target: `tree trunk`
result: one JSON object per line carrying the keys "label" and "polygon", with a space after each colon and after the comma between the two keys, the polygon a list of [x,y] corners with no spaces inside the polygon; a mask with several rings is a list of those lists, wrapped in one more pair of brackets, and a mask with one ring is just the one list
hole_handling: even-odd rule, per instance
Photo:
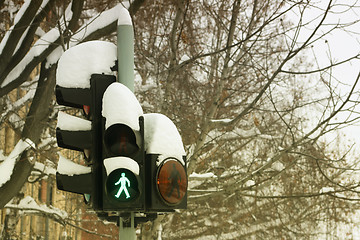
{"label": "tree trunk", "polygon": [[[17,209],[9,209],[8,212],[5,217],[4,222],[3,228],[1,232],[1,239],[7,239],[5,240],[15,239],[13,240],[17,239],[16,228],[17,223],[20,217],[19,212]],[[23,194],[18,194],[18,196],[13,199],[14,204],[18,204],[22,198],[23,196]]]}
{"label": "tree trunk", "polygon": [[[38,144],[40,141],[41,134],[47,124],[48,119],[50,112],[50,106],[54,92],[56,67],[55,65],[49,69],[45,69],[44,64],[43,64],[37,89],[26,120],[22,136],[22,139],[30,139],[33,143]],[[4,184],[0,189],[0,208],[2,208],[19,192],[29,176],[35,163],[28,158],[28,151],[24,151],[21,155],[14,167],[13,173],[9,181]]]}

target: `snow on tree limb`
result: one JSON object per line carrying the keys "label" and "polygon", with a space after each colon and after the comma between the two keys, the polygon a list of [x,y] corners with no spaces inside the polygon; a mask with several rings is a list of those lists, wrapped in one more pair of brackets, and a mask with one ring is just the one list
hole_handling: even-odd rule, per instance
{"label": "snow on tree limb", "polygon": [[[56,175],[56,170],[53,165],[55,165],[54,163],[48,160],[47,159],[45,163],[35,162],[33,172],[32,170],[31,177],[35,176],[34,177],[35,181],[39,179],[40,178],[46,178],[51,175],[54,176]],[[29,182],[31,181],[29,180],[28,180]],[[30,177],[29,178],[30,180]]]}
{"label": "snow on tree limb", "polygon": [[[34,68],[41,62],[46,59],[49,61],[48,66],[57,62],[62,53],[61,39],[61,32],[57,29],[54,28],[41,37],[31,48],[25,56],[6,76],[0,74],[0,81],[1,85],[0,92],[0,96],[3,96],[13,89],[17,87],[22,83],[27,80],[27,77]],[[69,45],[71,47],[76,45],[79,43],[90,40],[97,37],[100,32],[100,36],[104,32],[112,32],[116,30],[116,23],[118,19],[118,13],[123,7],[120,3],[114,7],[110,9],[100,13],[85,23],[79,29],[71,38]],[[67,20],[66,22],[71,21],[70,18],[74,14],[68,14],[71,16],[65,16]],[[69,13],[71,11],[65,11]]]}
{"label": "snow on tree limb", "polygon": [[13,113],[17,112],[19,108],[23,107],[25,103],[34,97],[36,88],[31,88],[23,97],[19,99],[15,102],[12,102],[7,99],[6,100],[6,109],[0,115],[0,122],[3,122],[7,115]]}
{"label": "snow on tree limb", "polygon": [[123,7],[120,3],[114,7],[110,9],[100,13],[97,15],[93,17],[80,27],[78,31],[72,36],[70,43],[73,46],[81,42],[86,41],[93,39],[92,35],[93,35],[112,25],[114,25],[114,27],[113,31],[117,30],[116,29],[115,27],[118,20],[119,14],[119,13]]}
{"label": "snow on tree limb", "polygon": [[49,10],[50,10],[54,2],[54,0],[45,1],[41,4],[42,1],[35,0],[37,1],[31,1],[30,7],[26,7],[29,5],[27,3],[22,6],[20,11],[17,13],[14,25],[10,27],[10,29],[0,43],[1,47],[0,62],[0,85],[7,76],[20,61],[25,57],[29,50],[32,46],[34,40],[34,36],[37,29]]}
{"label": "snow on tree limb", "polygon": [[20,210],[22,214],[30,215],[30,214],[46,216],[54,221],[59,223],[63,225],[69,225],[82,231],[92,234],[104,237],[111,238],[112,236],[104,234],[100,234],[96,231],[92,231],[77,225],[73,223],[73,219],[69,217],[68,213],[58,208],[44,204],[38,204],[33,198],[29,196],[25,196],[18,204],[9,203],[4,207],[8,209],[13,209]]}
{"label": "snow on tree limb", "polygon": [[23,152],[29,149],[30,147],[35,148],[35,146],[31,140],[29,139],[25,139],[27,140],[19,140],[12,152],[10,154],[4,161],[0,163],[0,187],[8,181],[10,180],[14,167],[16,162]]}
{"label": "snow on tree limb", "polygon": [[6,205],[5,204],[5,208],[14,208],[29,213],[35,212],[35,213],[39,212],[45,214],[43,215],[52,216],[61,221],[61,222],[68,218],[68,213],[60,209],[44,204],[39,205],[32,197],[28,196],[26,196],[18,203],[20,204],[12,204],[11,202]]}
{"label": "snow on tree limb", "polygon": [[[19,35],[21,36],[26,30],[27,29],[30,22],[32,22],[33,18],[34,17],[36,13],[36,9],[40,6],[40,1],[34,1],[33,5],[30,9],[30,1],[26,1],[22,6],[16,15],[16,16],[14,20],[14,24],[5,35],[3,40],[0,44],[0,56],[2,56],[5,52],[8,53],[8,52],[13,53],[17,44],[20,39]],[[6,51],[3,50],[8,50]]]}
{"label": "snow on tree limb", "polygon": [[104,234],[100,234],[96,231],[92,231],[88,229],[84,228],[73,223],[73,219],[70,218],[67,212],[55,207],[44,204],[39,204],[30,196],[26,196],[17,204],[10,203],[6,204],[4,208],[20,210],[22,214],[28,215],[30,214],[46,216],[54,221],[59,223],[63,225],[69,225],[82,231],[92,234],[109,238],[113,236]]}

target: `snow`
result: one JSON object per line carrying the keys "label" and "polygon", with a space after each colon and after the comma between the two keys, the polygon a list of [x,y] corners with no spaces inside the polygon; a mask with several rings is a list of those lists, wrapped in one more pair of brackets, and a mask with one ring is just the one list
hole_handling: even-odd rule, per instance
{"label": "snow", "polygon": [[179,64],[181,64],[185,62],[190,60],[191,58],[187,55],[186,54],[182,56],[180,60]]}
{"label": "snow", "polygon": [[44,36],[46,33],[41,27],[38,27],[36,30],[35,35],[39,36],[40,37]]}
{"label": "snow", "polygon": [[17,24],[27,9],[30,5],[31,1],[29,0],[24,1],[24,4],[23,4],[18,12],[15,17],[14,21],[14,25]]}
{"label": "snow", "polygon": [[214,119],[210,120],[210,122],[215,123],[226,123],[224,124],[229,123],[233,120],[228,118],[226,119]]}
{"label": "snow", "polygon": [[61,174],[70,176],[77,175],[86,174],[91,172],[91,167],[88,167],[75,163],[59,154],[59,160],[57,170],[57,172]]}
{"label": "snow", "polygon": [[[256,137],[254,136],[260,137],[264,139],[268,139],[268,135],[262,135],[260,131],[255,127],[253,127],[249,129],[244,129],[237,127],[235,127],[232,131],[224,133],[216,129],[209,132],[207,136],[207,141],[212,141],[213,139],[220,138],[223,140],[233,140],[241,138],[247,138]],[[221,120],[212,120],[213,123],[218,123],[222,124],[223,123],[227,123],[231,121],[230,119],[223,119]]]}
{"label": "snow", "polygon": [[[5,46],[11,33],[14,29],[14,27],[19,21],[29,6],[31,1],[29,0],[28,0],[24,2],[24,3],[21,7],[17,13],[15,17],[14,22],[10,29],[6,33],[3,39],[0,44],[0,54],[2,53],[3,49]],[[9,11],[12,13],[16,11],[16,9],[13,10],[15,11]]]}
{"label": "snow", "polygon": [[[15,21],[16,23],[22,18],[25,11],[30,5],[31,1],[29,0],[30,1],[25,1],[19,12],[17,14],[15,18]],[[17,52],[23,42],[23,41],[26,36],[31,25],[30,23],[29,25],[23,33],[21,37],[21,38],[17,44],[17,45],[14,52]],[[48,4],[49,0],[44,0],[41,5],[36,14],[39,14],[45,7]],[[38,32],[39,27],[36,31]],[[67,16],[68,18],[69,20],[69,16]],[[62,21],[63,19],[59,20]],[[12,28],[14,26],[13,24]],[[44,35],[43,33],[42,37]]]}
{"label": "snow", "polygon": [[137,162],[130,158],[126,157],[111,157],[113,158],[108,158],[104,160],[104,165],[108,176],[113,170],[120,168],[124,168],[129,170],[133,172],[134,174],[139,175],[139,166]]}
{"label": "snow", "polygon": [[135,131],[140,131],[139,120],[139,116],[144,116],[144,143],[146,154],[159,154],[159,164],[168,157],[173,157],[185,164],[182,157],[185,156],[185,152],[181,138],[181,137],[175,125],[169,118],[164,115],[156,113],[143,114],[143,111],[138,101],[135,96],[127,87],[120,83],[116,82],[110,85],[106,90],[103,97],[102,115],[106,118],[105,127],[107,130],[111,125],[119,123],[127,125]]}
{"label": "snow", "polygon": [[[203,173],[201,174],[193,172],[193,173],[190,174],[189,179],[190,180],[189,183],[188,188],[194,191],[194,190],[197,191],[200,189],[194,189],[204,183],[204,181],[208,180],[209,179],[213,179],[218,177],[213,173]],[[208,188],[207,190],[209,190]]]}
{"label": "snow", "polygon": [[63,53],[63,48],[60,46],[58,47],[54,50],[47,56],[46,61],[45,67],[48,68],[50,68],[51,65],[56,64],[62,55]]}
{"label": "snow", "polygon": [[91,121],[83,119],[67,114],[63,112],[59,111],[58,114],[57,128],[60,128],[61,130],[78,131],[84,131],[91,130]]}
{"label": "snow", "polygon": [[255,185],[255,181],[251,180],[249,180],[245,182],[244,186],[247,187],[253,187]]}
{"label": "snow", "polygon": [[204,179],[209,178],[216,178],[217,176],[213,173],[207,173],[199,174],[194,172],[190,174],[189,178],[206,178]]}
{"label": "snow", "polygon": [[[24,105],[26,101],[28,101],[33,98],[35,94],[36,86],[33,87],[35,88],[31,88],[23,97],[19,99],[16,102],[12,102],[8,100],[6,100],[6,107],[0,115],[0,122],[2,122],[5,117],[10,113],[12,112],[16,112],[18,108],[19,108]],[[37,80],[37,78],[34,79]]]}
{"label": "snow", "polygon": [[162,155],[162,159],[166,159],[168,157],[174,157],[180,161],[184,164],[183,160],[183,156],[185,156],[185,152],[182,141],[181,137],[176,127],[172,121],[166,116],[162,114],[154,113],[150,113],[148,114],[144,114],[144,126],[145,150],[147,154],[158,154]]}
{"label": "snow", "polygon": [[[83,68],[87,68],[95,67],[92,65],[85,65],[90,62],[101,66],[96,66],[94,70],[98,70],[109,61],[110,63],[106,66],[106,70],[100,69],[100,73],[114,74],[108,69],[115,65],[116,55],[116,47],[113,43],[113,51],[111,51],[111,47],[104,47],[104,43],[100,49],[98,44],[93,44],[93,48],[82,51],[82,59],[80,55],[70,62],[76,65],[68,64],[68,69],[64,69],[61,71],[67,71],[68,75],[77,74],[80,72],[85,73],[77,68],[79,64]],[[13,81],[18,78],[28,64],[41,54],[60,37],[60,31],[55,28],[46,33],[40,33],[41,37],[33,46],[26,55],[11,71],[6,77],[0,87],[4,87]],[[98,30],[108,26],[119,19],[119,12],[124,8],[120,3],[118,5],[106,11],[104,11],[85,22],[80,28],[72,37],[69,44],[71,49],[80,42],[93,33]],[[58,46],[47,58],[46,68],[56,63],[59,59],[63,51],[62,46]],[[13,28],[13,25],[6,34],[0,43],[0,53],[1,53],[6,44],[10,33]],[[72,14],[70,7],[70,11],[66,10],[65,17],[60,18],[60,25],[67,25],[64,21],[65,18],[68,22]],[[68,81],[69,83],[73,80],[72,84],[76,85],[80,84],[81,89],[85,86],[78,82],[75,76]],[[23,4],[21,10],[17,13],[16,17],[21,18],[21,11],[25,11],[26,4]],[[79,45],[88,44],[92,44],[90,41]],[[96,43],[101,41],[92,41]],[[99,72],[90,72],[94,74]],[[101,52],[99,56],[97,52]],[[111,42],[106,44],[111,45]],[[113,62],[110,61],[112,57]],[[84,84],[88,86],[89,88],[89,84]],[[80,64],[84,61],[84,64]]]}
{"label": "snow", "polygon": [[140,104],[133,93],[124,85],[118,82],[114,82],[106,90],[103,96],[102,114],[106,119],[105,127],[106,129],[112,125],[119,123],[127,125],[131,128],[136,131],[140,131],[139,117],[143,115],[143,111]]}
{"label": "snow", "polygon": [[83,24],[83,25],[78,32],[73,35],[70,42],[76,43],[83,40],[84,39],[94,32],[107,26],[108,26],[114,22],[118,21],[119,17],[119,12],[123,11],[122,8],[123,8],[122,4],[119,4],[114,7],[108,10],[104,11],[97,15],[96,15]]}
{"label": "snow", "polygon": [[5,87],[7,85],[12,81],[18,77],[19,77],[22,72],[29,63],[30,62],[36,57],[37,57],[46,50],[49,46],[49,44],[55,42],[59,37],[59,31],[56,29],[52,29],[43,36],[38,40],[36,42],[23,59],[16,65],[7,76],[4,81],[1,85],[1,87]]}
{"label": "snow", "polygon": [[64,52],[59,61],[56,76],[57,85],[68,88],[90,88],[90,78],[93,73],[101,74],[114,75],[114,72],[110,68],[114,66],[117,58],[117,48],[115,44],[103,41],[89,41],[71,48]]}
{"label": "snow", "polygon": [[9,203],[5,205],[5,208],[13,208],[18,209],[29,212],[43,212],[49,214],[56,215],[62,219],[66,219],[68,216],[67,212],[64,211],[51,206],[46,206],[48,205],[44,204],[39,205],[33,198],[29,196],[25,196],[19,203],[20,204],[15,204]]}
{"label": "snow", "polygon": [[27,140],[19,140],[18,142],[10,154],[4,161],[0,163],[0,187],[4,185],[6,182],[10,180],[16,162],[22,153],[31,147],[35,148],[35,144],[29,139],[25,139]]}
{"label": "snow", "polygon": [[274,163],[273,163],[271,167],[272,169],[278,171],[282,171],[284,169],[284,165],[280,162],[278,161]]}
{"label": "snow", "polygon": [[119,13],[118,20],[118,25],[132,25],[132,20],[130,15],[127,9],[123,7],[120,4],[119,9],[118,15]]}
{"label": "snow", "polygon": [[0,11],[4,12],[8,12],[9,16],[10,14],[10,19],[13,19],[14,18],[14,14],[19,10],[15,5],[13,1],[9,1],[7,5],[5,4],[2,5],[2,10]]}
{"label": "snow", "polygon": [[322,187],[324,188],[320,189],[319,193],[322,194],[330,193],[334,193],[335,191],[336,190],[332,187]]}
{"label": "snow", "polygon": [[41,163],[39,162],[35,162],[34,169],[35,170],[39,171],[44,174],[47,175],[54,175],[55,177],[56,173],[56,169],[52,167],[53,163],[48,160],[47,160],[46,164]]}

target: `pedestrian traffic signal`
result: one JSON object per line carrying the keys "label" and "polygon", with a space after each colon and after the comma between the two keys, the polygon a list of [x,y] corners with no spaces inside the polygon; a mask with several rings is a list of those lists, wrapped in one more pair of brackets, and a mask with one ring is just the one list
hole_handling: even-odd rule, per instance
{"label": "pedestrian traffic signal", "polygon": [[156,176],[156,182],[157,190],[165,203],[171,206],[179,204],[183,199],[187,191],[187,177],[186,172],[184,167],[177,159],[173,158],[169,158],[162,162],[158,169]]}
{"label": "pedestrian traffic signal", "polygon": [[104,192],[103,199],[103,210],[110,211],[144,211],[144,196],[145,192],[143,188],[145,170],[144,167],[144,126],[142,109],[134,94],[126,87],[122,84],[116,82],[109,86],[104,93],[102,114],[105,120],[105,127],[103,137],[103,163],[106,171],[106,175],[103,179]]}
{"label": "pedestrian traffic signal", "polygon": [[108,177],[106,183],[106,188],[109,195],[113,200],[121,202],[128,202],[132,201],[138,197],[139,196],[139,192],[138,181],[136,175],[131,171],[122,167],[111,172]]}
{"label": "pedestrian traffic signal", "polygon": [[146,212],[165,212],[174,211],[174,209],[185,209],[187,206],[187,185],[188,185],[185,160],[185,153],[180,135],[172,121],[164,115],[152,113],[152,114],[144,114],[145,127],[146,175]]}
{"label": "pedestrian traffic signal", "polygon": [[186,209],[187,205],[187,189],[188,183],[187,178],[186,167],[181,160],[171,157],[167,158],[161,161],[160,165],[158,165],[162,155],[154,154],[146,154],[146,164],[147,174],[146,178],[148,183],[146,186],[146,208],[148,212],[170,212],[175,210],[173,209]]}

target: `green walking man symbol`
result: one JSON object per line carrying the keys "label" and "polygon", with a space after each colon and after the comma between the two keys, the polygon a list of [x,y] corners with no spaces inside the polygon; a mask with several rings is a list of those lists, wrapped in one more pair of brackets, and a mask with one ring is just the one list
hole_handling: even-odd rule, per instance
{"label": "green walking man symbol", "polygon": [[116,195],[114,196],[118,198],[119,198],[122,192],[124,191],[126,196],[126,198],[130,198],[130,195],[126,186],[126,183],[129,188],[130,186],[130,182],[128,178],[126,176],[125,178],[125,173],[121,173],[121,177],[120,178],[115,184],[115,185],[119,185],[120,183],[120,187]]}

